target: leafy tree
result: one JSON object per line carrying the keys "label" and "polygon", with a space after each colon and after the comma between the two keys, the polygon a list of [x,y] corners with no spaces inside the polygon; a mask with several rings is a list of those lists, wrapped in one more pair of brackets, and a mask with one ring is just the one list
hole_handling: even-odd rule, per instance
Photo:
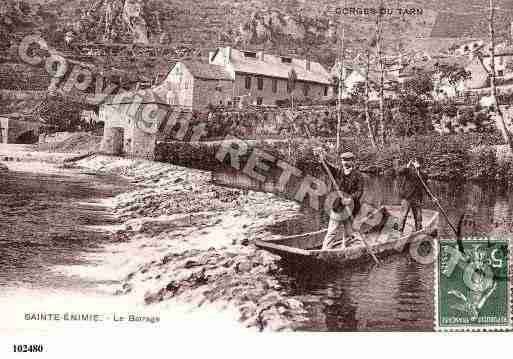
{"label": "leafy tree", "polygon": [[439,82],[446,81],[451,85],[455,93],[457,92],[457,87],[460,82],[471,79],[471,72],[464,69],[461,65],[457,64],[437,63],[434,70],[435,74],[438,75]]}
{"label": "leafy tree", "polygon": [[288,74],[287,90],[291,95],[291,104],[293,108],[293,93],[296,87],[297,79],[297,74],[295,70],[293,69],[291,69]]}
{"label": "leafy tree", "polygon": [[430,75],[426,73],[420,72],[415,75],[398,86],[398,105],[396,113],[395,129],[397,134],[401,136],[412,136],[418,134],[424,134],[428,132],[432,126],[429,114],[429,104],[432,99],[431,93],[433,89],[433,83]]}

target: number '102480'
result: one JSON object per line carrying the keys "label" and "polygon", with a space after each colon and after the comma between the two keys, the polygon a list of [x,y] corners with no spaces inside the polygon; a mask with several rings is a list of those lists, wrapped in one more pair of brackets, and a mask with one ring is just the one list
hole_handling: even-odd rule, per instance
{"label": "number '102480'", "polygon": [[16,352],[43,352],[43,345],[13,345],[13,351]]}

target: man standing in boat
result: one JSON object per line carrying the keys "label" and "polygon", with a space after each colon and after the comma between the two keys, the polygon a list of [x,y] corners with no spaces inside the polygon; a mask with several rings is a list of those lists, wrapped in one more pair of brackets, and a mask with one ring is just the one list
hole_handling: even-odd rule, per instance
{"label": "man standing in boat", "polygon": [[[352,226],[354,217],[360,209],[361,205],[360,201],[364,191],[364,180],[362,175],[355,167],[355,156],[350,152],[345,152],[341,154],[341,168],[337,167],[326,160],[326,154],[323,149],[318,151],[321,163],[324,162],[334,178],[343,194],[348,196],[344,198],[337,197],[334,202],[330,214],[329,223],[326,236],[323,242],[323,249],[328,249],[333,247],[337,242],[337,234],[341,233],[341,248],[346,247],[346,242],[353,234]],[[340,233],[340,226],[344,228]]]}
{"label": "man standing in boat", "polygon": [[422,206],[424,195],[424,186],[422,182],[426,183],[428,176],[420,169],[421,165],[420,159],[416,158],[409,161],[407,165],[396,169],[398,175],[399,193],[401,200],[400,231],[403,233],[409,212],[411,209],[413,215],[415,226],[415,230],[418,231],[422,229]]}

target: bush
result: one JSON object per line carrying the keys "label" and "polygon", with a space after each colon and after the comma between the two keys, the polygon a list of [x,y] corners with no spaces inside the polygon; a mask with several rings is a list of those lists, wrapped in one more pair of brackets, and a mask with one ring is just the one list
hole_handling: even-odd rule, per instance
{"label": "bush", "polygon": [[[498,164],[496,158],[494,145],[502,144],[502,139],[498,134],[472,134],[418,136],[401,140],[392,141],[385,149],[373,149],[365,138],[342,138],[342,151],[350,151],[356,154],[362,172],[382,173],[392,169],[394,160],[398,159],[403,166],[410,159],[415,157],[423,159],[425,169],[429,176],[436,179],[445,180],[493,179],[513,177],[513,168],[510,161]],[[239,159],[244,166],[253,149],[257,148],[301,170],[303,174],[309,174],[323,179],[324,174],[317,159],[312,152],[313,147],[324,145],[334,151],[333,141],[319,140],[292,139],[288,141],[245,141],[249,151]],[[221,143],[160,142],[156,149],[156,160],[186,167],[209,171],[233,170],[227,156],[222,163],[215,158]],[[274,164],[269,163],[273,171],[279,171]],[[338,159],[333,157],[335,164]]]}
{"label": "bush", "polygon": [[440,135],[418,136],[401,140],[396,140],[384,149],[376,150],[364,147],[358,151],[358,157],[361,163],[362,170],[372,172],[382,172],[393,167],[393,159],[399,159],[400,163],[404,164],[413,157],[421,157],[424,161],[424,165],[430,177],[446,180],[455,179],[481,179],[489,175],[495,178],[495,171],[496,165],[494,149],[490,146],[504,143],[499,135],[483,135],[474,133],[454,135]]}
{"label": "bush", "polygon": [[467,178],[472,179],[484,179],[495,178],[497,169],[497,163],[495,151],[493,147],[483,145],[479,145],[472,149],[469,153],[469,159],[466,171]]}

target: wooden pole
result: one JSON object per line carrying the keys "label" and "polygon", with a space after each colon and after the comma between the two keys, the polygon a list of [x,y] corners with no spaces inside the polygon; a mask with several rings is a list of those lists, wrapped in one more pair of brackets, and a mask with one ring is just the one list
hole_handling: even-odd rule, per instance
{"label": "wooden pole", "polygon": [[[340,201],[349,197],[343,193],[337,183],[331,171],[325,162],[323,157],[321,159],[321,163],[328,175],[328,176],[340,199]],[[379,259],[375,255],[367,241],[360,232],[359,235],[366,248],[367,251],[372,258],[375,262],[378,266],[380,263]],[[307,131],[307,136],[312,139],[310,132],[306,124],[304,125],[306,133]],[[352,212],[349,216],[349,218],[353,218]]]}
{"label": "wooden pole", "polygon": [[370,60],[370,52],[367,48],[366,53],[366,65],[365,84],[364,107],[365,120],[368,128],[369,136],[370,141],[373,148],[376,148],[376,141],[373,128],[370,120],[369,107],[369,82]]}

